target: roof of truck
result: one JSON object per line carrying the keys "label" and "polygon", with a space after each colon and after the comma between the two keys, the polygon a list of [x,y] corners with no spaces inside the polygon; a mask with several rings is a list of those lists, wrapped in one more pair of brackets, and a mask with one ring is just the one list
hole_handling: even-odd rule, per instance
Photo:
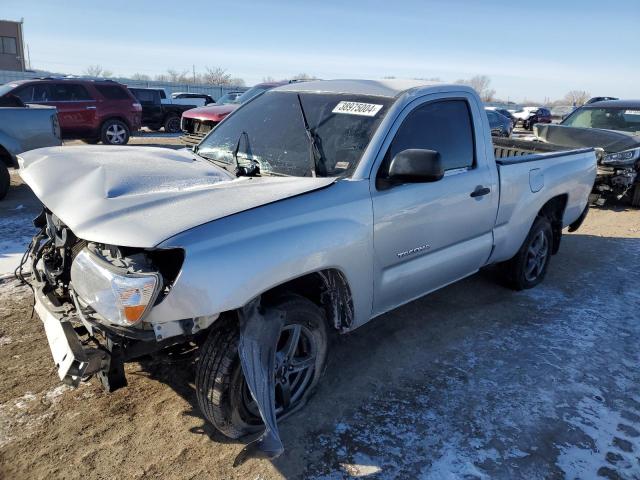
{"label": "roof of truck", "polygon": [[437,82],[431,82],[419,80],[399,80],[395,79],[373,80],[346,80],[330,80],[310,81],[288,84],[277,88],[274,90],[281,91],[316,92],[337,93],[343,93],[378,96],[389,97],[396,97],[404,92],[418,87],[433,86],[440,86],[444,84]]}

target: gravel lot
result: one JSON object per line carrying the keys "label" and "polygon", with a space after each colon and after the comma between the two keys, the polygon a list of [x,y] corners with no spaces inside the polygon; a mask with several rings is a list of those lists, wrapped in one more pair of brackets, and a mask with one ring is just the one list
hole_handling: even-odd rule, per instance
{"label": "gravel lot", "polygon": [[[221,438],[201,417],[195,400],[193,359],[163,356],[126,366],[130,386],[112,394],[103,393],[94,378],[74,390],[59,385],[39,319],[31,317],[31,292],[9,277],[0,280],[0,479],[98,478],[252,479],[305,478],[317,479],[368,478],[640,478],[640,255],[640,211],[617,208],[592,210],[581,231],[566,235],[544,283],[531,291],[515,293],[501,286],[494,273],[488,270],[376,319],[355,332],[333,338],[328,368],[316,395],[306,407],[280,425],[287,452],[274,462],[253,460],[235,470],[230,465],[243,444]],[[14,186],[6,200],[0,203],[0,265],[21,249],[31,233],[28,220],[39,210],[34,195],[13,175]],[[153,135],[134,139],[134,143],[175,145],[177,139]]]}

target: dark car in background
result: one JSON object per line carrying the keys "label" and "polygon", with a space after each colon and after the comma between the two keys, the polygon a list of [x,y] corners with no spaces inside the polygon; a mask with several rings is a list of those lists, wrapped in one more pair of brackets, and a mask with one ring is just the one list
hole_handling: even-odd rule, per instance
{"label": "dark car in background", "polygon": [[89,143],[97,143],[101,141],[106,144],[122,145],[127,143],[132,132],[140,130],[142,108],[139,102],[129,91],[126,86],[111,80],[91,80],[75,78],[46,78],[11,82],[0,86],[0,97],[16,97],[28,105],[42,105],[53,106],[57,108],[62,138],[69,139],[81,139]]}
{"label": "dark car in background", "polygon": [[485,109],[486,114],[488,118],[490,127],[491,135],[501,137],[509,137],[512,131],[513,125],[510,119],[494,110],[490,109]]}
{"label": "dark car in background", "polygon": [[529,130],[533,130],[533,126],[539,123],[548,124],[552,123],[552,116],[551,111],[547,108],[541,107],[537,109],[530,111],[529,116],[522,120],[522,124],[525,129]]}
{"label": "dark car in background", "polygon": [[142,125],[156,131],[162,128],[168,133],[176,133],[180,132],[180,121],[182,113],[196,107],[196,105],[187,105],[164,102],[159,89],[129,87],[130,92],[139,100],[142,107]]}
{"label": "dark car in background", "polygon": [[286,81],[268,82],[258,84],[243,93],[234,100],[228,103],[221,105],[220,104],[197,108],[187,111],[182,115],[181,128],[184,134],[181,138],[184,143],[188,145],[196,145],[221,121],[228,115],[235,110],[243,103],[266,91],[281,85],[285,85],[292,82]]}
{"label": "dark car in background", "polygon": [[598,170],[591,199],[592,203],[603,205],[608,198],[614,197],[618,200],[627,200],[632,206],[640,207],[640,100],[609,100],[587,104],[575,110],[558,125],[537,125],[534,130],[538,139],[547,143],[572,148],[590,147],[599,149]]}

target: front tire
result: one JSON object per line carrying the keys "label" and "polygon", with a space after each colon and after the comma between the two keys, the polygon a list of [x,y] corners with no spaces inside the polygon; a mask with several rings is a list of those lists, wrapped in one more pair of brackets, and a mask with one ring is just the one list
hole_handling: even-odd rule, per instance
{"label": "front tire", "polygon": [[[249,392],[242,369],[238,352],[239,329],[236,318],[222,318],[219,325],[214,326],[201,350],[196,369],[196,393],[199,406],[206,419],[221,433],[230,438],[236,438],[262,431],[264,427],[256,405]],[[328,346],[327,323],[324,311],[308,299],[297,295],[288,295],[269,306],[287,313],[278,344],[276,358],[276,371],[291,371],[285,385],[279,380],[276,386],[276,415],[281,419],[303,405],[313,393],[324,369]],[[297,367],[287,369],[287,365]]]}
{"label": "front tire", "polygon": [[543,280],[546,274],[552,251],[553,239],[553,234],[551,225],[549,219],[543,216],[538,216],[535,220],[532,227],[517,254],[510,260],[504,264],[505,273],[509,286],[515,290],[520,290],[533,288]]}
{"label": "front tire", "polygon": [[4,199],[7,194],[10,187],[10,175],[7,166],[0,160],[0,200]]}
{"label": "front tire", "polygon": [[130,132],[128,126],[120,120],[114,119],[106,121],[103,125],[101,131],[101,139],[104,145],[123,145],[127,144],[130,137]]}

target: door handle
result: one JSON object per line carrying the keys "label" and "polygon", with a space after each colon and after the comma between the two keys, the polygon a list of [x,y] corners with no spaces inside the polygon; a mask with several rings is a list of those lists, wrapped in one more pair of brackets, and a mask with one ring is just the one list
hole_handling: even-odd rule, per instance
{"label": "door handle", "polygon": [[86,108],[86,110],[94,110],[98,107],[94,106],[88,106],[84,108]]}
{"label": "door handle", "polygon": [[484,187],[480,185],[476,187],[476,189],[469,195],[472,197],[478,197],[486,195],[490,193],[491,191],[489,187]]}

